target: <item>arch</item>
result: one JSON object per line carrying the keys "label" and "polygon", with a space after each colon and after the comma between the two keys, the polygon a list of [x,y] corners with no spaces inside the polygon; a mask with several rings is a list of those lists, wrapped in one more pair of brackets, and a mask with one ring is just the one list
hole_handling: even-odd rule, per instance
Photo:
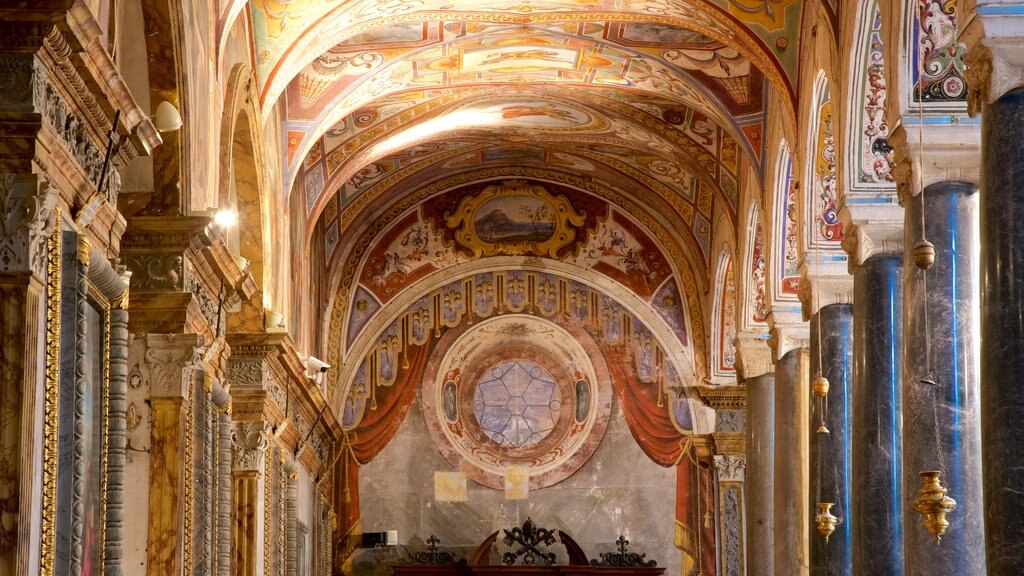
{"label": "arch", "polygon": [[746,276],[742,316],[738,325],[745,330],[752,328],[762,332],[767,326],[767,318],[771,311],[770,301],[767,292],[767,260],[764,229],[761,212],[756,203],[752,203],[749,210],[747,220],[748,224],[747,231],[744,265],[738,273]]}
{"label": "arch", "polygon": [[710,380],[715,384],[725,384],[734,383],[736,378],[736,351],[734,343],[736,335],[736,284],[734,275],[732,251],[728,245],[724,245],[718,257],[715,275],[715,285],[712,322],[712,340]]}
{"label": "arch", "polygon": [[846,121],[847,142],[845,148],[845,194],[894,192],[894,179],[890,174],[891,166],[887,153],[888,147],[889,125],[886,119],[887,94],[885,60],[885,46],[883,42],[882,13],[876,1],[870,0],[857,5],[855,27],[849,52],[852,57],[848,72],[848,91]]}
{"label": "arch", "polygon": [[220,167],[217,197],[218,208],[236,209],[238,215],[237,224],[229,233],[227,244],[232,253],[244,259],[252,276],[256,280],[261,296],[243,308],[241,313],[228,316],[228,326],[230,331],[260,331],[264,326],[262,315],[271,279],[268,232],[269,196],[262,161],[264,155],[259,112],[256,106],[254,79],[248,65],[236,64],[232,70],[226,88],[226,99],[220,137]]}
{"label": "arch", "polygon": [[798,208],[796,184],[791,153],[787,142],[780,142],[772,180],[772,198],[773,214],[771,247],[769,249],[768,273],[772,302],[798,301],[799,287],[799,247]]}

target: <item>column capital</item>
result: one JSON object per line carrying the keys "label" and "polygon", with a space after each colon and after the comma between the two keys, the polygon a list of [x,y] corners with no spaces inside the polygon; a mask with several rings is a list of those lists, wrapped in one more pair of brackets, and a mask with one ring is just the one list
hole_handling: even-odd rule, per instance
{"label": "column capital", "polygon": [[0,272],[29,272],[41,279],[46,277],[47,240],[55,224],[55,207],[59,193],[45,177],[31,174],[0,173],[0,249]]}
{"label": "column capital", "polygon": [[921,119],[905,116],[902,123],[892,131],[888,140],[895,150],[894,166],[891,173],[896,181],[899,199],[901,206],[909,196],[915,196],[929,185],[946,181],[963,181],[978,184],[980,180],[980,125],[975,122],[962,123],[954,116],[954,123],[928,124],[926,137],[917,122]]}
{"label": "column capital", "polygon": [[746,464],[744,456],[732,455],[714,455],[714,465],[717,472],[720,482],[737,482],[741,483],[745,481],[745,470]]}
{"label": "column capital", "polygon": [[789,352],[801,348],[809,348],[809,325],[805,322],[783,323],[774,321],[770,315],[769,322],[771,326],[770,337],[768,342],[773,354],[773,359],[776,363]]}
{"label": "column capital", "polygon": [[169,397],[184,398],[188,396],[190,382],[195,370],[201,366],[204,349],[204,341],[199,334],[176,334],[172,335],[146,334],[145,341],[144,363],[149,373],[150,395],[154,397]]}
{"label": "column capital", "polygon": [[845,238],[842,243],[842,247],[851,257],[848,264],[851,270],[876,254],[885,253],[902,253],[904,240],[904,223],[903,208],[893,203],[874,203],[870,204],[845,205],[840,209],[839,217],[843,224]]}
{"label": "column capital", "polygon": [[258,471],[262,468],[264,454],[269,446],[270,425],[262,421],[249,420],[233,422],[232,430],[232,457],[234,471]]}
{"label": "column capital", "polygon": [[958,0],[957,7],[959,14],[974,14],[960,32],[960,41],[968,46],[966,81],[968,85],[968,111],[971,116],[978,115],[983,105],[993,103],[1012,89],[1024,86],[1024,2],[1013,2],[1005,0]]}
{"label": "column capital", "polygon": [[853,304],[853,277],[849,274],[848,265],[849,258],[846,254],[838,258],[833,255],[824,255],[806,254],[800,266],[800,299],[803,305],[803,319],[808,320],[823,307],[833,304]]}
{"label": "column capital", "polygon": [[735,341],[737,353],[736,367],[739,374],[743,379],[749,379],[773,372],[774,366],[767,334],[751,332],[739,332]]}

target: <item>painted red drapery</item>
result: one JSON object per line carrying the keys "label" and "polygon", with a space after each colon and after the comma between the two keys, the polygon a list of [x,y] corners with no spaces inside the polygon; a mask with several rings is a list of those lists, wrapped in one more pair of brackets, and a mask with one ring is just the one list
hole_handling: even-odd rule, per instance
{"label": "painted red drapery", "polygon": [[[684,552],[682,574],[696,573],[698,552],[697,545],[697,528],[700,524],[700,535],[703,545],[699,552],[705,576],[716,575],[715,558],[715,530],[713,521],[709,527],[703,526],[703,513],[710,511],[713,519],[713,502],[712,475],[698,467],[691,458],[697,458],[694,449],[689,443],[687,436],[679,431],[673,423],[668,404],[670,398],[664,398],[660,407],[657,398],[662,393],[657,384],[641,382],[635,373],[633,353],[627,345],[604,346],[604,356],[624,415],[632,435],[645,454],[661,466],[676,468],[677,483],[676,498],[676,546]],[[698,474],[701,474],[698,492]]]}
{"label": "painted red drapery", "polygon": [[430,342],[422,346],[411,346],[408,351],[409,367],[402,369],[392,386],[379,386],[376,391],[376,410],[367,407],[359,424],[347,434],[345,450],[335,466],[335,503],[338,519],[334,564],[335,574],[350,574],[350,568],[347,563],[361,536],[359,507],[358,476],[359,466],[369,462],[392,440],[405,418],[421,382],[432,346]]}

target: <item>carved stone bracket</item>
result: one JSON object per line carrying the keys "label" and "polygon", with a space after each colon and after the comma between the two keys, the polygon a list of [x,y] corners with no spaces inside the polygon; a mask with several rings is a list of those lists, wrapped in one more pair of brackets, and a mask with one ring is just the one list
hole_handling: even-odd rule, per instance
{"label": "carved stone bracket", "polygon": [[802,348],[809,348],[809,326],[806,322],[794,323],[775,323],[769,316],[769,320],[772,326],[768,342],[773,354],[773,358],[776,362],[791,351]]}
{"label": "carved stone bracket", "polygon": [[720,482],[745,482],[745,460],[742,456],[724,455],[716,455],[714,458],[714,464]]}
{"label": "carved stone bracket", "polygon": [[916,127],[902,124],[892,131],[888,140],[895,150],[895,163],[891,172],[897,183],[897,191],[901,205],[910,196],[915,196],[931,184],[947,181],[963,181],[978,184],[980,180],[980,125],[971,123],[951,123],[947,124],[929,124],[927,128],[927,138],[922,139],[924,133]]}
{"label": "carved stone bracket", "polygon": [[1004,0],[959,0],[957,8],[959,13],[975,15],[961,31],[960,41],[968,46],[966,81],[968,85],[968,112],[972,117],[981,112],[982,106],[996,101],[1012,89],[1024,86],[1024,2],[1012,2]]}
{"label": "carved stone bracket", "polygon": [[0,220],[0,272],[31,272],[39,278],[46,278],[45,272],[48,236],[55,223],[54,218],[57,193],[44,178],[31,174],[21,175],[0,172],[0,204],[3,210]]}
{"label": "carved stone bracket", "polygon": [[241,421],[235,422],[232,432],[232,452],[233,470],[239,471],[244,470],[252,470],[259,471],[262,466],[265,453],[269,445],[269,439],[270,429],[269,425],[261,421]]}
{"label": "carved stone bracket", "polygon": [[774,364],[766,334],[741,332],[737,336],[735,343],[737,351],[737,370],[742,379],[751,379],[774,371]]}
{"label": "carved stone bracket", "polygon": [[851,273],[852,267],[862,265],[867,259],[879,253],[903,253],[904,233],[903,227],[904,221],[903,208],[893,204],[873,204],[859,205],[854,206],[846,205],[841,208],[839,216],[843,223],[845,238],[841,246],[852,256],[849,263]]}
{"label": "carved stone bracket", "polygon": [[853,304],[853,279],[848,270],[848,257],[836,258],[829,256],[816,257],[812,253],[804,256],[800,269],[800,299],[803,305],[803,311],[804,321],[808,320],[823,307],[832,304]]}

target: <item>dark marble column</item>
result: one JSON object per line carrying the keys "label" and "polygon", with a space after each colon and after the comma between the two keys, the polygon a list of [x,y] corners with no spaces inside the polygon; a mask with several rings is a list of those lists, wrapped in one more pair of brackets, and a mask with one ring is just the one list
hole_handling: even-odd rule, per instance
{"label": "dark marble column", "polygon": [[807,503],[807,480],[805,468],[807,455],[804,436],[807,425],[805,413],[807,401],[803,395],[809,385],[806,379],[808,349],[800,348],[787,352],[775,365],[775,444],[778,448],[774,456],[774,573],[779,576],[786,575],[799,576],[802,567],[806,571],[806,554],[803,529]]}
{"label": "dark marble column", "polygon": [[[851,552],[852,541],[849,522],[851,465],[850,442],[851,407],[850,398],[853,382],[853,306],[849,304],[832,304],[821,308],[811,321],[810,373],[812,378],[820,372],[831,383],[826,403],[806,391],[811,407],[811,424],[808,428],[810,451],[810,488],[811,506],[809,511],[811,531],[810,540],[810,575],[815,576],[848,576],[852,575]],[[833,514],[842,520],[827,542],[815,529],[816,502],[834,502]],[[822,408],[824,408],[824,420],[830,433],[824,434],[815,432],[822,421]]]}
{"label": "dark marble column", "polygon": [[[921,202],[925,201],[926,237],[936,248],[936,264],[926,273],[915,266],[910,251],[905,255],[904,320],[903,456],[905,569],[907,575],[958,574],[983,574],[985,569],[985,549],[978,544],[984,540],[978,362],[979,267],[977,258],[978,208],[977,188],[969,183],[945,182],[928,186],[923,193],[905,200],[906,227],[905,246],[912,247],[921,237]],[[951,524],[939,547],[911,505],[922,485],[919,471],[939,470],[944,473],[943,483],[959,506],[947,519]],[[927,303],[927,325],[924,311]]]}
{"label": "dark marble column", "polygon": [[1021,319],[1024,308],[1024,87],[1009,92],[984,109],[982,131],[982,188],[980,197],[981,261],[981,396],[984,494],[986,551],[989,575],[1024,574],[1024,408],[1024,389],[1021,384],[1021,366],[1024,362],[1024,323]]}
{"label": "dark marble column", "polygon": [[769,373],[746,379],[747,435],[746,485],[747,491],[747,563],[749,576],[772,576],[774,567],[773,556],[773,535],[774,413],[774,374]]}
{"label": "dark marble column", "polygon": [[851,442],[853,485],[850,518],[852,534],[853,574],[866,576],[903,575],[903,543],[902,538],[903,496],[901,424],[902,382],[902,324],[903,270],[901,254],[880,254],[871,257],[858,266],[854,276],[854,297],[855,301],[853,414]]}

